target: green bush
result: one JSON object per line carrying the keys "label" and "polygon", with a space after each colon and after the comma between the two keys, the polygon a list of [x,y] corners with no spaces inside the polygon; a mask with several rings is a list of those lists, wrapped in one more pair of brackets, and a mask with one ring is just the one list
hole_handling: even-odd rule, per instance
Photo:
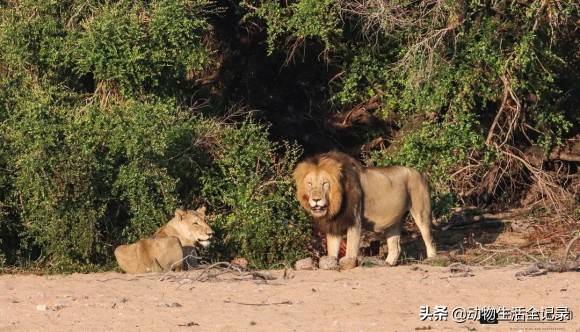
{"label": "green bush", "polygon": [[327,51],[334,47],[333,39],[337,37],[341,32],[339,15],[339,8],[336,1],[328,0],[307,0],[299,1],[284,5],[280,1],[243,1],[246,7],[254,9],[245,19],[250,19],[256,17],[265,21],[267,28],[267,33],[268,51],[271,55],[277,48],[277,43],[285,43],[285,39],[290,35],[295,39],[296,43],[289,49],[295,49],[303,42],[310,39],[316,42],[322,42]]}
{"label": "green bush", "polygon": [[[150,234],[171,215],[175,207],[206,204],[218,238],[210,253],[215,260],[244,255],[254,267],[268,267],[304,256],[311,229],[294,198],[290,174],[301,150],[299,145],[284,143],[287,136],[303,140],[306,148],[337,145],[353,152],[380,135],[387,144],[372,147],[367,156],[374,165],[406,164],[426,172],[431,180],[436,213],[445,213],[460,193],[462,184],[450,177],[461,169],[473,170],[469,183],[476,183],[502,165],[507,152],[538,145],[546,152],[563,143],[567,135],[577,135],[578,78],[577,3],[562,1],[418,1],[264,1],[218,2],[209,0],[113,1],[0,0],[0,265],[26,264],[35,259],[59,271],[96,269],[110,266],[114,246]],[[506,172],[494,181],[509,183],[504,189],[518,191],[532,182],[522,165]],[[262,109],[254,118],[221,117],[231,105]],[[364,122],[350,109],[373,98],[380,104]]]}
{"label": "green bush", "polygon": [[45,256],[54,258],[67,257],[85,263],[106,261],[112,246],[121,239],[115,232],[123,232],[125,240],[134,240],[140,236],[149,235],[177,205],[175,187],[177,180],[168,174],[164,153],[184,131],[193,126],[193,117],[170,101],[154,100],[143,102],[128,100],[121,104],[113,104],[104,109],[94,102],[81,106],[66,104],[57,97],[58,93],[30,85],[25,96],[14,96],[10,115],[3,124],[3,141],[7,143],[9,153],[7,164],[11,179],[11,191],[7,201],[20,203],[11,205],[13,212],[25,226],[22,234],[23,240],[41,248]]}
{"label": "green bush", "polygon": [[254,268],[267,268],[276,263],[285,262],[290,263],[307,254],[307,245],[311,236],[310,223],[295,201],[293,183],[290,175],[299,155],[299,149],[293,145],[279,145],[270,141],[264,127],[252,122],[244,122],[239,127],[223,128],[219,142],[213,151],[215,157],[212,169],[202,177],[202,195],[218,212],[213,225],[219,235],[220,255],[246,257]]}
{"label": "green bush", "polygon": [[[332,79],[330,100],[337,109],[345,109],[376,96],[380,96],[380,109],[373,112],[376,117],[395,122],[398,132],[386,149],[372,151],[371,160],[377,164],[405,164],[426,171],[434,183],[435,197],[453,195],[461,183],[454,183],[448,176],[469,164],[468,155],[478,155],[480,175],[495,165],[491,161],[501,159],[506,146],[539,145],[547,151],[560,144],[573,125],[576,100],[578,75],[577,44],[572,37],[579,6],[568,1],[547,6],[542,0],[525,3],[514,1],[491,4],[485,1],[391,2],[371,1],[342,1],[324,11],[327,18],[310,21],[321,45],[331,52],[328,65],[338,67]],[[287,49],[288,40],[301,41],[306,34],[291,23],[298,22],[310,12],[297,9],[310,3],[305,1],[285,5],[263,0],[254,12],[265,21],[270,40],[274,40],[278,49]],[[497,115],[499,124],[495,128],[491,125]],[[324,28],[334,22],[335,29]],[[486,138],[493,127],[496,131]],[[512,176],[511,172],[504,172],[504,176]],[[374,132],[367,128],[366,134]]]}
{"label": "green bush", "polygon": [[0,47],[3,62],[9,67],[10,71],[27,70],[29,74],[50,79],[53,84],[64,84],[83,92],[103,84],[107,87],[113,87],[126,95],[137,93],[155,91],[178,94],[180,83],[186,80],[195,78],[210,62],[210,51],[202,41],[211,29],[206,18],[217,10],[211,0],[167,0],[148,2],[122,0],[113,2],[91,1],[80,3],[72,1],[34,1],[26,0],[2,9],[0,24]]}
{"label": "green bush", "polygon": [[153,2],[118,1],[110,2],[91,1],[83,3],[48,1],[23,1],[16,5],[0,4],[0,205],[0,260],[15,264],[26,264],[27,258],[42,257],[44,264],[57,271],[95,268],[111,261],[113,248],[117,245],[150,235],[181,205],[205,202],[217,215],[214,226],[221,234],[214,257],[247,256],[254,266],[268,266],[280,261],[290,261],[304,253],[309,231],[293,200],[289,174],[297,155],[297,148],[288,146],[285,153],[277,144],[269,142],[265,127],[253,122],[244,122],[240,126],[225,125],[195,113],[177,99],[197,89],[184,83],[195,78],[210,64],[213,52],[204,41],[211,29],[206,19],[219,11],[210,0],[165,0]]}
{"label": "green bush", "polygon": [[[11,188],[4,202],[19,202],[9,206],[13,216],[24,226],[19,234],[22,248],[39,249],[55,270],[82,269],[83,264],[104,264],[111,260],[111,252],[115,245],[150,235],[167,220],[175,208],[193,197],[206,201],[217,215],[212,224],[219,235],[214,257],[246,256],[254,266],[264,267],[283,261],[291,261],[305,253],[310,229],[294,200],[289,175],[297,157],[298,149],[293,146],[283,147],[268,141],[266,128],[253,122],[244,122],[240,126],[222,125],[192,114],[169,100],[151,98],[143,101],[131,100],[110,104],[104,109],[96,101],[82,106],[64,105],[57,92],[30,86],[26,98],[17,96],[12,100],[12,112],[2,127],[8,150],[6,155]],[[201,150],[197,144],[215,133],[215,140]],[[187,185],[191,181],[201,186]]]}
{"label": "green bush", "polygon": [[208,53],[202,42],[202,38],[209,28],[208,24],[200,14],[210,5],[209,1],[164,0],[152,2],[148,4],[130,1],[121,1],[117,3],[108,3],[99,8],[97,14],[81,22],[82,29],[75,40],[76,46],[72,52],[75,71],[79,76],[90,74],[98,81],[115,81],[123,91],[140,90],[148,88],[161,88],[166,90],[177,82],[187,79],[188,73],[203,70],[209,60]]}

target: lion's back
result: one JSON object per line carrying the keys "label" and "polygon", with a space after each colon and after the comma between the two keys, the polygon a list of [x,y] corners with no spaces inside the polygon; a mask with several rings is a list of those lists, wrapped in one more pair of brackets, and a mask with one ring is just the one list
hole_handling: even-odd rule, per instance
{"label": "lion's back", "polygon": [[361,184],[364,195],[364,214],[365,218],[373,227],[377,231],[381,231],[400,221],[414,202],[420,201],[420,205],[429,204],[429,199],[427,183],[425,177],[418,171],[412,168],[401,166],[391,166],[387,167],[374,167],[365,169],[361,174]]}

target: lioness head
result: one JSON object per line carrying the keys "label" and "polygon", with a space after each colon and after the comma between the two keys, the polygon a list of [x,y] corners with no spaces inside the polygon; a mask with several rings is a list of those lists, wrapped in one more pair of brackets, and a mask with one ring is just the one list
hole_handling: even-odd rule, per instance
{"label": "lioness head", "polygon": [[341,182],[342,170],[341,164],[336,160],[329,158],[321,158],[319,159],[309,160],[299,163],[294,171],[293,175],[297,189],[296,194],[301,206],[315,218],[332,218],[340,211],[343,195]]}
{"label": "lioness head", "polygon": [[205,214],[206,208],[202,207],[195,210],[189,210],[175,209],[175,217],[170,222],[171,226],[177,230],[178,230],[183,245],[193,245],[198,244],[204,247],[208,246],[213,235],[213,231],[209,225],[205,221]]}

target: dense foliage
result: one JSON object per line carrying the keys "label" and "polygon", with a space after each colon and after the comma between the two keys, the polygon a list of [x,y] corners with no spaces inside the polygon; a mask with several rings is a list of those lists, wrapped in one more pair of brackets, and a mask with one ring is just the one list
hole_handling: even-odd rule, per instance
{"label": "dense foliage", "polygon": [[429,174],[438,216],[460,201],[476,204],[517,203],[532,185],[540,183],[544,197],[556,205],[555,197],[574,197],[569,182],[560,181],[557,172],[577,172],[577,164],[548,161],[540,164],[528,161],[526,150],[537,147],[542,156],[549,156],[570,137],[579,134],[578,93],[580,48],[577,36],[578,4],[572,1],[427,0],[423,1],[340,0],[258,1],[167,0],[153,1],[102,1],[0,0],[0,265],[22,265],[34,261],[58,269],[85,269],[108,265],[114,246],[151,234],[179,206],[207,205],[218,240],[208,253],[213,259],[246,256],[254,267],[266,267],[305,256],[312,230],[294,199],[290,173],[301,154],[336,148],[351,152],[373,165],[408,164]]}

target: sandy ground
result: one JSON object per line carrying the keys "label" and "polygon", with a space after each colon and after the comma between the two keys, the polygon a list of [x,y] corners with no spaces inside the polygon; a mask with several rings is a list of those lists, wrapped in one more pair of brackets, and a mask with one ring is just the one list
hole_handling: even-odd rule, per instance
{"label": "sandy ground", "polygon": [[[0,330],[87,331],[121,330],[206,331],[417,331],[422,330],[445,331],[580,331],[580,274],[572,272],[534,277],[517,278],[513,275],[523,267],[491,268],[472,268],[472,276],[459,276],[450,273],[449,269],[423,265],[363,268],[346,271],[291,271],[285,279],[282,271],[268,272],[278,279],[266,282],[249,279],[235,280],[230,276],[216,281],[194,282],[185,275],[160,282],[159,275],[135,276],[113,273],[77,274],[62,276],[0,275]],[[511,323],[504,320],[497,325],[482,325],[478,322],[455,323],[449,315],[448,321],[421,321],[419,317],[420,305],[446,305],[450,316],[454,307],[493,306],[536,308],[566,306],[573,312],[573,320],[563,323]]]}

